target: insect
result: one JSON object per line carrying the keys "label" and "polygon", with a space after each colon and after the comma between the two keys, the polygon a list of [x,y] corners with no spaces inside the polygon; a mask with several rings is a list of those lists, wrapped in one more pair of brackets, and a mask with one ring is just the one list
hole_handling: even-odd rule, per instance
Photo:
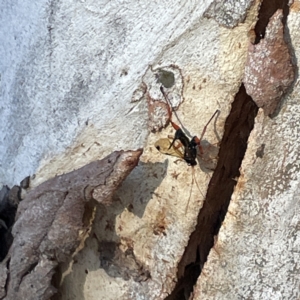
{"label": "insect", "polygon": [[[201,155],[203,152],[201,145],[201,142],[204,135],[209,124],[213,119],[220,111],[216,110],[204,127],[199,139],[197,136],[192,137],[190,140],[183,131],[177,124],[172,121],[172,116],[171,105],[165,92],[161,85],[160,89],[168,105],[168,112],[171,125],[176,130],[175,135],[172,142],[167,146],[169,139],[162,139],[155,143],[155,147],[160,151],[165,154],[167,154],[179,157],[185,160],[187,164],[193,166],[197,165],[197,147]],[[176,140],[180,140],[180,144],[176,146],[174,144]],[[181,146],[184,149],[183,154],[179,149]]]}
{"label": "insect", "polygon": [[[203,155],[203,150],[201,144],[202,139],[206,131],[207,127],[213,119],[221,111],[216,110],[204,127],[201,134],[200,138],[195,136],[189,139],[180,127],[180,126],[172,121],[172,114],[171,105],[169,100],[162,86],[161,85],[160,89],[167,103],[168,107],[169,120],[172,126],[176,131],[171,143],[170,138],[165,138],[158,140],[155,144],[156,149],[160,151],[161,153],[178,157],[184,160],[188,165],[192,166],[192,186],[195,181],[199,191],[203,195],[199,186],[195,178],[195,172],[194,168],[197,164],[197,157]],[[191,188],[190,193],[187,204],[185,212],[186,213],[188,208],[192,192],[192,187]],[[176,146],[175,144],[176,140],[180,142]],[[199,156],[197,149],[199,149]]]}

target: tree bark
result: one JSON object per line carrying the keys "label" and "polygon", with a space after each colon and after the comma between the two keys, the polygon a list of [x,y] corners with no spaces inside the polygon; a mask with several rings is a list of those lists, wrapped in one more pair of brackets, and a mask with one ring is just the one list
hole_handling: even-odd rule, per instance
{"label": "tree bark", "polygon": [[[0,157],[0,182],[11,187],[30,174],[30,191],[20,205],[14,230],[14,241],[8,257],[1,265],[0,287],[8,292],[7,297],[22,299],[24,290],[34,289],[33,299],[45,299],[55,292],[49,285],[51,280],[58,292],[51,299],[242,299],[299,299],[299,218],[297,214],[299,210],[299,80],[298,67],[300,43],[300,0],[255,0],[233,1],[222,0],[150,2],[146,4],[134,1],[42,1],[1,4],[0,19],[4,21],[0,56],[7,59],[0,61],[2,108],[0,112],[1,138]],[[120,179],[107,181],[111,187],[108,191],[95,188],[94,180],[102,180],[106,173],[97,172],[88,178],[83,174],[75,180],[65,177],[108,155],[123,155],[136,152],[114,152],[140,148],[144,150],[138,164],[119,187]],[[177,141],[170,147],[178,125],[188,138],[203,135],[194,168],[182,160],[184,149]],[[93,199],[102,199],[91,223],[82,221],[91,209],[88,204]],[[119,170],[113,159],[105,164],[110,171],[125,174],[134,164]],[[0,210],[1,229],[9,227]],[[216,110],[220,110],[209,125],[205,126]],[[26,243],[35,233],[34,244]],[[65,178],[63,188],[58,178]],[[19,265],[21,256],[28,258]]]}

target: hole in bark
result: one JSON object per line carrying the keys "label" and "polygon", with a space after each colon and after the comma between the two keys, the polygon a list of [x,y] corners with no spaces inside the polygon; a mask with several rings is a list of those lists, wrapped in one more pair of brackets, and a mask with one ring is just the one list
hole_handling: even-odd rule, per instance
{"label": "hole in bark", "polygon": [[210,182],[208,188],[205,202],[198,216],[198,221],[195,231],[191,234],[190,239],[182,258],[178,266],[178,281],[174,291],[165,299],[188,299],[199,276],[202,268],[207,259],[210,250],[214,244],[214,236],[218,234],[221,225],[225,217],[234,187],[240,174],[239,169],[245,154],[249,135],[254,125],[254,119],[257,114],[258,108],[249,95],[247,95],[244,85],[242,84],[239,91],[236,95],[229,115],[225,123],[225,132],[220,146],[219,159],[217,166]]}
{"label": "hole in bark", "polygon": [[258,20],[255,27],[255,32],[256,36],[255,40],[255,44],[259,44],[260,40],[264,38],[267,25],[268,25],[269,20],[272,16],[278,9],[282,9],[283,11],[283,17],[282,21],[284,26],[286,25],[287,17],[287,16],[289,12],[289,0],[264,0],[261,5],[260,8],[258,16]]}
{"label": "hole in bark", "polygon": [[175,83],[175,78],[174,73],[166,70],[160,69],[158,73],[159,74],[156,74],[157,81],[162,84],[165,88],[171,88]]}

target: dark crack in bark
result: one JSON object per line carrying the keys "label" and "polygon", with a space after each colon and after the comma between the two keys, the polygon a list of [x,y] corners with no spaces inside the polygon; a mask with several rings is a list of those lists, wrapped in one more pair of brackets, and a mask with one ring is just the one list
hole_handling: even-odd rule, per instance
{"label": "dark crack in bark", "polygon": [[233,102],[231,111],[226,121],[224,135],[220,145],[219,158],[218,163],[208,187],[206,198],[203,206],[198,216],[197,225],[195,231],[191,234],[190,239],[182,258],[178,266],[178,281],[174,290],[166,299],[188,299],[199,276],[209,253],[214,244],[214,238],[218,233],[227,211],[231,196],[240,174],[239,169],[245,154],[249,135],[253,128],[255,116],[257,115],[258,108],[249,95],[246,94],[245,87],[242,85]]}
{"label": "dark crack in bark", "polygon": [[255,38],[255,44],[259,43],[261,39],[264,39],[266,31],[266,29],[270,19],[275,13],[279,8],[283,11],[283,15],[282,22],[284,27],[286,25],[287,17],[289,13],[289,0],[263,0],[260,6],[259,12],[258,15],[258,20],[256,24],[254,29],[256,37]]}

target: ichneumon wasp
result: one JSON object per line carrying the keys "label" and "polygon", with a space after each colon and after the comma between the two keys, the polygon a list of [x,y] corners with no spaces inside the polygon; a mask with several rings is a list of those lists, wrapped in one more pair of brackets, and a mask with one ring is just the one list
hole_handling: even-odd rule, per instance
{"label": "ichneumon wasp", "polygon": [[[203,153],[201,142],[208,126],[215,116],[221,112],[216,110],[204,127],[201,134],[200,138],[195,136],[189,139],[180,126],[173,122],[172,117],[172,106],[164,90],[163,86],[161,86],[160,89],[167,103],[168,110],[169,120],[173,128],[176,130],[175,135],[170,142],[170,138],[164,138],[157,141],[155,144],[156,149],[160,151],[161,153],[178,157],[184,160],[188,165],[192,166],[192,186],[195,181],[198,188],[201,194],[202,193],[195,178],[194,168],[197,164],[197,156],[201,157]],[[186,210],[187,210],[189,203],[192,191],[191,189]],[[175,141],[179,141],[179,143],[175,145]],[[197,150],[197,149],[199,150],[199,155]]]}
{"label": "ichneumon wasp", "polygon": [[[168,107],[169,120],[172,126],[176,131],[173,140],[170,144],[167,149],[169,151],[165,151],[165,147],[161,147],[158,141],[155,145],[156,148],[163,153],[172,155],[172,149],[173,147],[174,156],[180,157],[186,161],[188,165],[194,166],[197,165],[196,158],[197,160],[197,148],[199,149],[200,157],[203,152],[201,142],[204,135],[209,124],[213,119],[220,111],[216,110],[204,127],[201,134],[200,138],[195,136],[189,139],[180,127],[180,126],[172,121],[172,111],[170,102],[162,86],[161,85],[160,89],[167,103]],[[180,140],[180,144],[176,146],[174,145],[176,140]],[[178,150],[181,146],[183,149],[183,153]]]}

